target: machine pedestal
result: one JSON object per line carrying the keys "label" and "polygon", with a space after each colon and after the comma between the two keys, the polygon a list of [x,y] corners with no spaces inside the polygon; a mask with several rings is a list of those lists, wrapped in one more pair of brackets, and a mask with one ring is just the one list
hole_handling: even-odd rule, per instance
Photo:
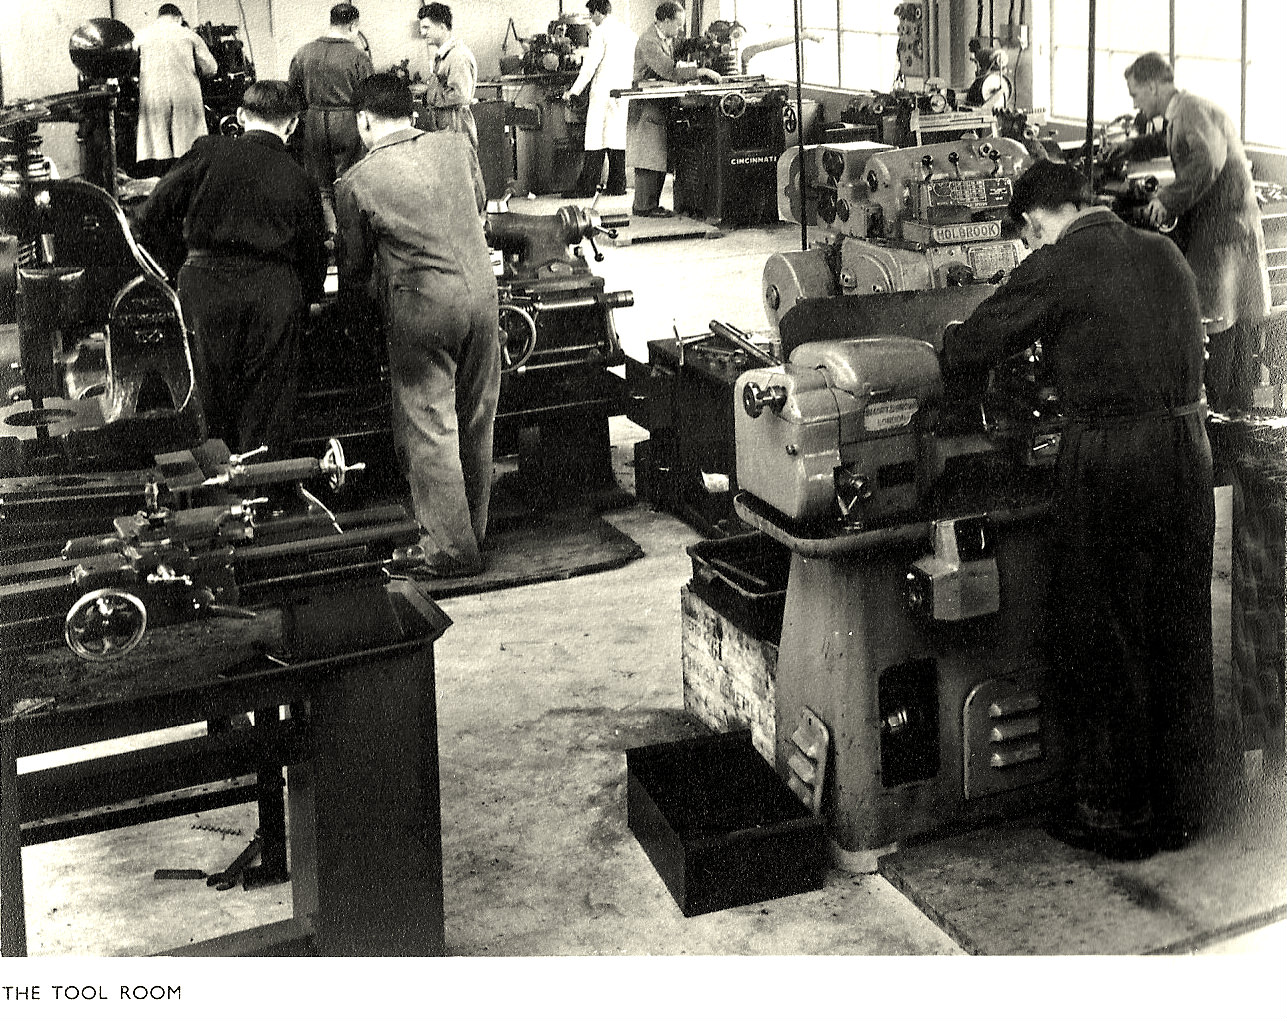
{"label": "machine pedestal", "polygon": [[789,740],[804,707],[810,709],[828,727],[833,757],[822,808],[831,836],[842,852],[870,851],[913,836],[979,822],[993,816],[1022,814],[1051,801],[1057,794],[1065,754],[1039,641],[1042,634],[1047,576],[1043,527],[1035,512],[991,514],[1000,587],[1000,611],[965,620],[942,622],[908,607],[904,584],[909,567],[928,547],[929,522],[815,538],[791,535],[764,505],[742,493],[735,503],[740,515],[792,549],[775,693],[777,769],[785,776],[793,749]]}

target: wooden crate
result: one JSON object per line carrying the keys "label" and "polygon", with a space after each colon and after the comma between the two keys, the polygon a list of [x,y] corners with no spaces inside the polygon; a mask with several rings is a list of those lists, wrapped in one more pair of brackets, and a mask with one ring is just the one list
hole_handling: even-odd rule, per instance
{"label": "wooden crate", "polygon": [[775,682],[778,653],[778,645],[757,638],[732,623],[685,585],[681,591],[682,627],[682,666],[685,710],[717,733],[749,728],[754,747],[770,765],[775,760]]}

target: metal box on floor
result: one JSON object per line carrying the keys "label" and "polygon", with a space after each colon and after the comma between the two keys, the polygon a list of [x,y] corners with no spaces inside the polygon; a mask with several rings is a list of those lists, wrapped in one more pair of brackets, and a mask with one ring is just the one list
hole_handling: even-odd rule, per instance
{"label": "metal box on floor", "polygon": [[628,749],[628,824],[686,917],[821,888],[827,867],[825,827],[795,796],[752,746],[746,731]]}
{"label": "metal box on floor", "polygon": [[693,564],[693,576],[689,588],[724,617],[756,638],[776,644],[780,641],[791,555],[786,547],[762,533],[753,532],[724,538],[703,540],[686,548]]}

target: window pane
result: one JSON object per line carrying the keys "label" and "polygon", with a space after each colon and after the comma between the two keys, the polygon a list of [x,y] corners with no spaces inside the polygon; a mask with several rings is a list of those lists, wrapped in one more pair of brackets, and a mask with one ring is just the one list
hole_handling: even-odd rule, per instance
{"label": "window pane", "polygon": [[[1128,50],[1140,53],[1155,50],[1166,56],[1169,45],[1169,0],[1131,0],[1127,3],[1115,1],[1097,4],[1096,45],[1114,50]],[[1082,38],[1086,37],[1088,16],[1083,5]]]}
{"label": "window pane", "polygon": [[1177,86],[1210,100],[1223,108],[1238,125],[1240,113],[1240,61],[1193,59],[1177,57],[1175,72]]}
{"label": "window pane", "polygon": [[[1181,55],[1240,59],[1241,47],[1241,4],[1235,0],[1226,0],[1222,3],[1213,3],[1209,0],[1175,0],[1176,38],[1177,64]],[[1162,39],[1165,43],[1165,20],[1162,24]],[[1165,44],[1159,48],[1165,53]]]}
{"label": "window pane", "polygon": [[897,71],[897,36],[870,33],[844,32],[843,37],[842,66],[842,86],[849,88],[885,92],[890,89]]}
{"label": "window pane", "polygon": [[1052,51],[1051,102],[1053,116],[1084,117],[1086,112],[1087,51],[1084,47],[1061,46]]}
{"label": "window pane", "polygon": [[[804,42],[804,79],[806,83],[836,87],[839,83],[837,73],[837,51],[836,32],[825,32],[821,43]],[[793,45],[760,53],[753,60],[749,68],[752,73],[792,81],[796,80],[795,53]]]}
{"label": "window pane", "polygon": [[[806,28],[830,29],[835,30],[837,26],[837,9],[836,0],[803,0],[802,9],[803,23]],[[781,5],[786,9],[786,20],[789,25],[793,24],[793,7],[790,3]]]}
{"label": "window pane", "polygon": [[[1248,0],[1248,31],[1247,40],[1249,62],[1262,61],[1266,62],[1281,61],[1283,54],[1283,40],[1287,38],[1287,4],[1280,0]],[[1281,83],[1276,88],[1281,91]]]}
{"label": "window pane", "polygon": [[1084,50],[1087,40],[1088,18],[1088,0],[1059,0],[1051,5],[1051,35],[1057,46],[1064,44],[1075,47],[1080,45]]}
{"label": "window pane", "polygon": [[1272,146],[1276,148],[1287,148],[1287,107],[1283,104],[1280,93],[1281,81],[1278,65],[1249,64],[1246,124],[1246,139],[1248,143]]}

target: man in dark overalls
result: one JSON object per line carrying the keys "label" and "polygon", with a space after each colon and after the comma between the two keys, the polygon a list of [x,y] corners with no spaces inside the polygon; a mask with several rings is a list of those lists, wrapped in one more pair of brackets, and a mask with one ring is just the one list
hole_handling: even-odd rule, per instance
{"label": "man in dark overalls", "polygon": [[497,289],[481,215],[486,200],[481,171],[467,136],[456,131],[423,132],[412,127],[413,103],[409,86],[394,74],[376,74],[360,83],[356,95],[358,129],[369,151],[337,184],[338,260],[341,299],[360,303],[372,290],[383,310],[390,365],[394,442],[410,482],[413,506],[423,533],[413,561],[424,561],[414,572],[446,577],[477,573],[484,567],[480,547],[486,531],[491,487],[494,423],[500,380]]}
{"label": "man in dark overalls", "polygon": [[1179,849],[1198,832],[1215,742],[1211,595],[1214,513],[1211,452],[1204,424],[1202,315],[1196,278],[1175,244],[1160,234],[1134,229],[1094,202],[1084,178],[1069,165],[1037,162],[1015,183],[1010,211],[1034,251],[967,321],[944,336],[944,366],[993,364],[1040,341],[1066,416],[1051,511],[1052,556],[1048,648],[1075,750],[1073,800],[1048,826],[1059,840],[1121,859],[1145,858],[1159,849]]}
{"label": "man in dark overalls", "polygon": [[291,60],[288,81],[300,92],[306,108],[301,132],[294,142],[309,155],[323,198],[328,231],[334,233],[334,182],[363,155],[364,149],[357,132],[352,96],[357,83],[374,71],[370,58],[358,45],[359,11],[353,4],[341,3],[331,8],[328,33],[302,46]]}
{"label": "man in dark overalls", "polygon": [[266,444],[273,456],[285,456],[296,395],[300,338],[310,302],[321,300],[326,268],[322,213],[318,191],[285,144],[298,120],[298,97],[285,81],[260,80],[247,88],[237,115],[245,130],[241,137],[203,136],[161,181],[135,217],[135,229],[145,246],[172,247],[172,239],[181,233],[187,257],[178,273],[178,291],[185,322],[191,334],[195,379],[211,436],[223,439],[235,453]]}

